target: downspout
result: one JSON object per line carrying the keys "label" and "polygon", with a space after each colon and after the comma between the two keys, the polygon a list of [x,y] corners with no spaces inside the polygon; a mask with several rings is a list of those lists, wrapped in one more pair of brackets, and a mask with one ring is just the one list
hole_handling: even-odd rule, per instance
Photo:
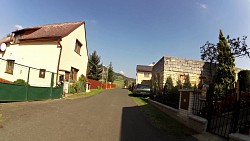
{"label": "downspout", "polygon": [[86,23],[84,22],[85,38],[86,46],[87,60],[87,64],[86,68],[87,66],[86,74],[86,78],[87,78],[88,64],[88,58],[89,60],[88,56],[89,58],[88,53],[88,49],[87,38],[86,27]]}
{"label": "downspout", "polygon": [[62,38],[58,39],[58,46],[56,47],[60,47],[60,49],[58,61],[57,71],[56,78],[56,85],[58,85],[59,69],[60,63],[62,51],[62,46],[60,42],[62,39],[60,39]]}

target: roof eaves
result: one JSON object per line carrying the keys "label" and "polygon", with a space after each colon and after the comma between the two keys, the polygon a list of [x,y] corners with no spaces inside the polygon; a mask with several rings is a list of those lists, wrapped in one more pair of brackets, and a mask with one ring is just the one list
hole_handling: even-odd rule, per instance
{"label": "roof eaves", "polygon": [[47,39],[53,40],[53,39],[57,40],[63,38],[60,36],[52,36],[50,37],[42,37],[32,38],[28,38],[20,39],[20,41],[24,41],[37,40],[49,40]]}
{"label": "roof eaves", "polygon": [[67,36],[76,29],[82,25],[86,23],[83,21],[82,22],[78,22],[80,23],[76,26],[74,28],[63,35],[62,36],[61,38],[63,38]]}

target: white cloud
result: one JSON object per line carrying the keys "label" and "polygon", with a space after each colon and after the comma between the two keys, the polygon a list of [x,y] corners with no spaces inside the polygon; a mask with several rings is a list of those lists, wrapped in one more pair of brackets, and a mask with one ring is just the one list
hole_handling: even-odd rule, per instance
{"label": "white cloud", "polygon": [[124,72],[122,71],[118,72],[123,75],[124,75]]}
{"label": "white cloud", "polygon": [[208,8],[206,4],[198,3],[197,3],[201,8],[206,9]]}
{"label": "white cloud", "polygon": [[15,25],[15,29],[18,30],[22,29],[24,28],[20,25]]}

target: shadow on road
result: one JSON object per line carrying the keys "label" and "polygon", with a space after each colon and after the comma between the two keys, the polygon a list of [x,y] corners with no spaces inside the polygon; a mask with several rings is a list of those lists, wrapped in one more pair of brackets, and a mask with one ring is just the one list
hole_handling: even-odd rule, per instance
{"label": "shadow on road", "polygon": [[[122,112],[122,116],[120,136],[120,141],[169,141],[187,141],[197,141],[197,139],[196,139],[191,136],[187,136],[183,138],[177,138],[169,134],[164,131],[153,126],[151,122],[155,122],[157,121],[152,121],[147,118],[149,117],[145,115],[145,111],[147,105],[143,105],[143,106],[123,107]],[[129,94],[129,96],[134,96],[131,94]]]}
{"label": "shadow on road", "polygon": [[164,141],[169,140],[173,141],[177,140],[180,141],[180,140],[170,136],[168,136],[161,130],[156,128],[147,120],[145,116],[142,112],[144,112],[142,110],[144,106],[136,106],[132,107],[124,107],[122,111],[122,120],[120,137],[120,141]]}

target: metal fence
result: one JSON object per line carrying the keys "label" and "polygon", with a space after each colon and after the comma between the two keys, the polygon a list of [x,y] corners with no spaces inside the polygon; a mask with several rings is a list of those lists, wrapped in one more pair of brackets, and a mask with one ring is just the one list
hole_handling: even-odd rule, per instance
{"label": "metal fence", "polygon": [[201,92],[202,91],[199,91],[195,90],[193,96],[193,105],[192,110],[193,114],[207,119],[208,120],[207,131],[223,137],[225,138],[229,138],[229,133],[241,132],[243,133],[244,128],[247,128],[245,132],[248,134],[250,118],[250,93],[248,92],[241,92],[237,94],[236,93],[224,94],[225,95],[214,94],[213,91],[208,91],[206,97],[202,97]]}
{"label": "metal fence", "polygon": [[63,93],[63,85],[57,85],[56,80],[57,82],[57,74],[53,72],[42,69],[27,66],[20,64],[15,63],[13,60],[5,60],[1,58],[0,59],[0,78],[5,79],[3,80],[8,80],[9,83],[6,83],[0,82],[0,101],[24,101],[41,100],[52,99],[61,98]]}
{"label": "metal fence", "polygon": [[[0,58],[0,78],[6,79],[7,80],[13,82],[19,79],[23,80],[31,86],[48,87],[50,87],[51,83],[52,74],[57,75],[56,72],[51,71],[43,68],[37,68],[28,66],[14,62],[14,60],[7,60]],[[56,77],[57,79],[56,75],[53,79],[53,81],[56,82]],[[55,82],[54,86],[57,84]]]}

